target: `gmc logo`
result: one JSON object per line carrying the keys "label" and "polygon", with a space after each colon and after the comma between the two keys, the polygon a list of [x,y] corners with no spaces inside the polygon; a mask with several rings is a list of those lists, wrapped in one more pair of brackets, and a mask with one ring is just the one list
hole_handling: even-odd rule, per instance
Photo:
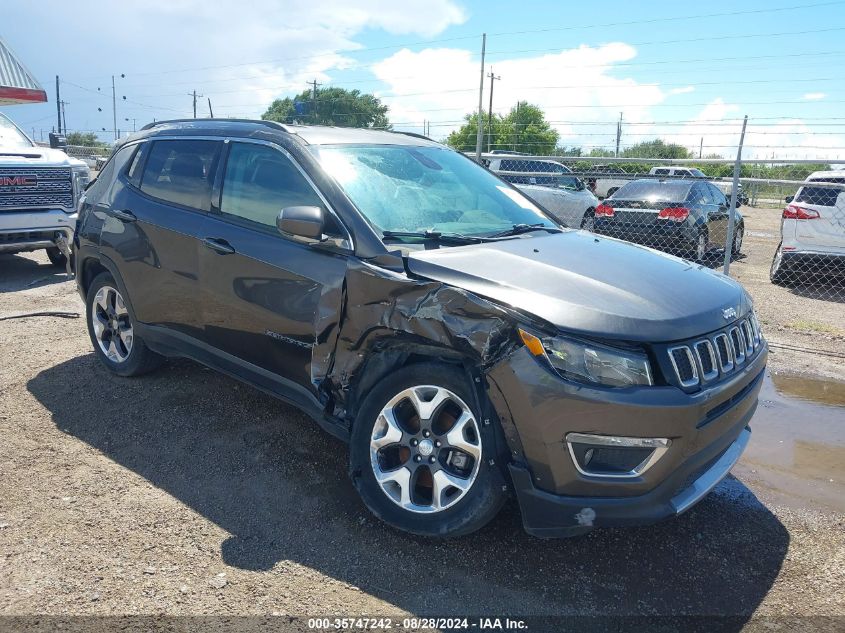
{"label": "gmc logo", "polygon": [[37,178],[33,175],[19,175],[17,176],[0,176],[0,187],[33,187],[37,186]]}

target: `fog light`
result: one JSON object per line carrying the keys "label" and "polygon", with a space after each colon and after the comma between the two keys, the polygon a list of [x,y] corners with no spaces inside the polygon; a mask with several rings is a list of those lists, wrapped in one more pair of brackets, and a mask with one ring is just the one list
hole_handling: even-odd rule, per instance
{"label": "fog light", "polygon": [[661,458],[671,444],[671,440],[664,438],[644,438],[598,435],[578,433],[569,433],[566,437],[567,446],[576,469],[582,474],[595,477],[634,478],[643,474]]}

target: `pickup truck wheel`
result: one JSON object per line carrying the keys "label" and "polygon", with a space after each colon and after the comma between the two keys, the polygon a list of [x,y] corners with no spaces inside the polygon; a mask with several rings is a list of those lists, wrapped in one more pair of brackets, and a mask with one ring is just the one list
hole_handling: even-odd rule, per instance
{"label": "pickup truck wheel", "polygon": [[506,498],[505,480],[494,459],[496,442],[492,425],[483,425],[474,405],[473,392],[464,374],[453,366],[425,363],[405,367],[387,377],[373,389],[363,403],[355,420],[350,447],[350,474],[365,504],[380,519],[401,530],[423,536],[450,537],[465,535],[481,528],[497,514]]}
{"label": "pickup truck wheel", "polygon": [[104,272],[95,278],[88,289],[86,301],[86,317],[89,334],[97,357],[112,372],[121,376],[135,376],[150,372],[160,366],[164,360],[163,357],[150,350],[135,330],[132,318],[125,301],[111,275]]}
{"label": "pickup truck wheel", "polygon": [[46,248],[46,254],[52,265],[63,269],[66,267],[67,259],[65,255],[56,247]]}

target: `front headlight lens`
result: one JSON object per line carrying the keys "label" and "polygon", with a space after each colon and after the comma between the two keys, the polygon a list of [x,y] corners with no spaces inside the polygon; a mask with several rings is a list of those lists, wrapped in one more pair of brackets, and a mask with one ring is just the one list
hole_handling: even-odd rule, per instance
{"label": "front headlight lens", "polygon": [[560,337],[548,337],[540,339],[520,329],[520,334],[530,352],[538,357],[542,346],[542,354],[555,370],[564,377],[578,382],[597,384],[614,387],[626,387],[653,384],[649,362],[646,356],[632,351],[618,350]]}

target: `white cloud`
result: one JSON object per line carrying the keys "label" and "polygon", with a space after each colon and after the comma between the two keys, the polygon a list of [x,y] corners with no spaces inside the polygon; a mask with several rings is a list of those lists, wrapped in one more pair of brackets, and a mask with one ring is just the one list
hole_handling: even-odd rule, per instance
{"label": "white cloud", "polygon": [[[579,122],[615,121],[619,114],[618,102],[633,104],[625,107],[625,121],[648,121],[651,106],[663,102],[667,94],[657,85],[609,75],[615,64],[635,58],[637,50],[626,44],[617,42],[596,47],[586,46],[535,57],[515,59],[493,59],[485,71],[501,76],[494,89],[494,112],[505,113],[520,100],[540,105],[561,134],[564,142]],[[403,49],[373,66],[372,73],[389,87],[383,98],[390,107],[391,120],[408,127],[421,128],[423,120],[441,121],[432,128],[432,137],[441,138],[460,125],[462,115],[477,110],[480,63],[472,51],[452,48],[430,48],[417,52]],[[489,81],[485,79],[484,111],[489,107]],[[608,129],[608,139],[601,139],[597,144],[606,143],[615,132]],[[583,138],[576,142],[581,145],[596,144],[594,139],[585,143]]]}
{"label": "white cloud", "polygon": [[823,92],[810,92],[812,93],[807,93],[803,95],[803,100],[820,100],[824,99],[827,95]]}
{"label": "white cloud", "polygon": [[674,88],[669,90],[669,94],[674,95],[691,93],[695,91],[695,87],[690,85],[689,86]]}

